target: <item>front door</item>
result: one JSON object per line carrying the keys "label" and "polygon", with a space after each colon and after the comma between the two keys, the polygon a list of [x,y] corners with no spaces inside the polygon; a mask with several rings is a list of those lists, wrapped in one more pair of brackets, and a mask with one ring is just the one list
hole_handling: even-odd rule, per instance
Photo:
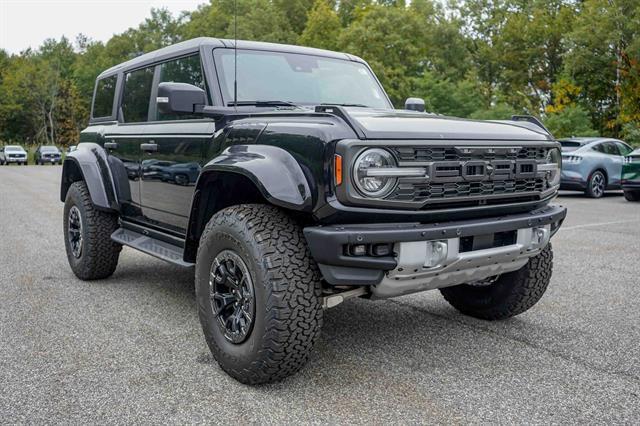
{"label": "front door", "polygon": [[[213,138],[216,124],[210,119],[204,119],[198,116],[161,114],[153,101],[150,109],[147,138],[149,144],[143,152],[141,164],[141,201],[144,218],[151,223],[179,233],[185,233],[196,182],[205,159],[204,153],[207,145]],[[191,84],[205,89],[199,54],[194,54],[159,64],[157,69],[153,92],[157,94],[157,85],[162,82],[178,82]]]}
{"label": "front door", "polygon": [[129,218],[138,219],[142,218],[140,186],[141,173],[140,168],[140,162],[142,155],[140,145],[146,141],[145,133],[148,132],[147,125],[149,110],[149,105],[154,73],[154,67],[152,66],[123,74],[123,83],[122,102],[118,111],[119,123],[113,126],[109,126],[104,135],[104,147],[110,154],[111,169],[115,171],[114,176],[122,193],[120,197],[124,215]]}

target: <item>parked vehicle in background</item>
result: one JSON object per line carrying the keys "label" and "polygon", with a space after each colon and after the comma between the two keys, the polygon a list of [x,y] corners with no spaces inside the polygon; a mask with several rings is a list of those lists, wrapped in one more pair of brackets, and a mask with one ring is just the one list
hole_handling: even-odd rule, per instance
{"label": "parked vehicle in background", "polygon": [[8,145],[0,148],[0,165],[5,165],[14,163],[20,165],[28,165],[28,157],[27,153],[21,146],[17,145]]}
{"label": "parked vehicle in background", "polygon": [[68,153],[75,151],[77,149],[77,145],[72,145],[68,146],[68,147],[66,151]]}
{"label": "parked vehicle in background", "polygon": [[622,179],[621,183],[625,198],[629,201],[640,201],[640,147],[626,156],[624,162],[622,170]]}
{"label": "parked vehicle in background", "polygon": [[36,150],[34,154],[34,163],[37,165],[51,164],[55,164],[62,165],[62,154],[58,147],[53,145],[40,145]]}
{"label": "parked vehicle in background", "polygon": [[621,189],[622,164],[625,156],[631,152],[632,148],[622,141],[608,138],[594,138],[582,137],[560,140],[562,148],[562,162],[561,189],[584,191],[586,195],[592,198],[601,198],[607,190]]}
{"label": "parked vehicle in background", "polygon": [[459,312],[486,320],[508,319],[533,307],[545,293],[552,274],[552,238],[565,218],[566,208],[552,203],[560,184],[561,146],[533,117],[514,117],[504,122],[464,120],[424,113],[424,100],[408,99],[403,110],[396,110],[367,63],[353,55],[288,45],[200,38],[148,53],[105,71],[96,80],[90,125],[81,132],[79,148],[65,157],[59,198],[64,202],[64,237],[69,265],[78,278],[89,280],[106,278],[115,271],[123,244],[183,267],[195,267],[196,304],[205,339],[213,355],[224,371],[243,383],[254,384],[277,381],[295,372],[306,362],[323,324],[323,311],[351,298],[384,299],[437,288]]}

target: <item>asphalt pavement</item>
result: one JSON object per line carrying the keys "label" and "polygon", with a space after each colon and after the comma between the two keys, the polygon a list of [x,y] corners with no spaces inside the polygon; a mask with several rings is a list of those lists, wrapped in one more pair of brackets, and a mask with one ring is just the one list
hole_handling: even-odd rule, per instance
{"label": "asphalt pavement", "polygon": [[556,201],[570,208],[566,222],[553,241],[555,255],[553,279],[543,299],[529,311],[505,322],[487,322],[465,317],[449,306],[437,291],[382,301],[353,300],[325,312],[325,327],[307,366],[294,376],[277,384],[255,387],[241,385],[226,375],[214,362],[203,339],[196,313],[192,273],[125,247],[115,274],[105,281],[85,282],[78,280],[67,266],[62,233],[62,204],[59,200],[60,166],[0,166],[0,424],[29,423],[302,423],[546,423],[640,423],[640,203],[626,202],[619,192],[596,201],[575,193],[563,193]]}

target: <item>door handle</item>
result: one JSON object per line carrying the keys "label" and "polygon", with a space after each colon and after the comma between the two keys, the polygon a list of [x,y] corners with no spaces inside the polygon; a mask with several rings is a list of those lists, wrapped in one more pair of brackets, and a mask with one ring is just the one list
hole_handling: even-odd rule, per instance
{"label": "door handle", "polygon": [[150,143],[144,143],[140,144],[140,147],[142,151],[147,152],[157,152],[158,146],[156,143],[152,142]]}
{"label": "door handle", "polygon": [[110,142],[106,142],[104,143],[104,147],[105,149],[114,150],[118,148],[118,143],[112,141]]}

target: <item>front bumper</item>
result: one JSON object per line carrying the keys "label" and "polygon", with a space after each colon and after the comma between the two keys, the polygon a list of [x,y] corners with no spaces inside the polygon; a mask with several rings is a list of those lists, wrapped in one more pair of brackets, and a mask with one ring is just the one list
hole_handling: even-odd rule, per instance
{"label": "front bumper", "polygon": [[[449,286],[483,279],[518,269],[539,252],[557,230],[566,216],[566,208],[558,205],[548,205],[542,208],[527,213],[498,217],[428,224],[412,223],[339,225],[308,227],[303,230],[312,255],[318,264],[325,280],[331,285],[370,285],[374,297],[386,298],[418,291]],[[515,231],[513,244],[475,250],[461,249],[461,241],[467,237],[485,238],[489,235]],[[349,255],[346,247],[355,244],[378,244],[393,243],[393,254],[381,257]],[[448,248],[447,259],[441,264],[430,268],[423,266],[426,255],[426,241],[446,241]],[[533,228],[545,231],[546,242],[529,251]]]}
{"label": "front bumper", "polygon": [[27,160],[27,158],[25,157],[7,157],[5,161],[8,163],[25,163]]}

